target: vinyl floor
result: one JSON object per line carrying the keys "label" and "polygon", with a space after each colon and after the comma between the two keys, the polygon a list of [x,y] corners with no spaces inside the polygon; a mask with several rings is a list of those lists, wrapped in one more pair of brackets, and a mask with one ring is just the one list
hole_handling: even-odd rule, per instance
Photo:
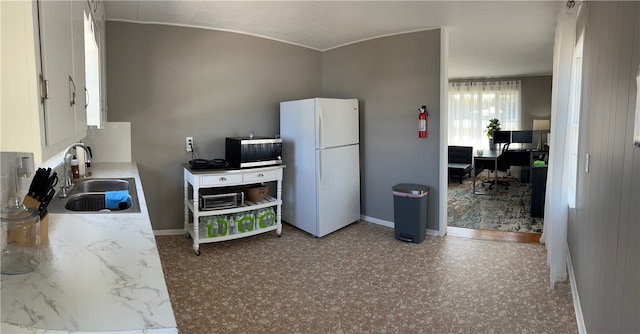
{"label": "vinyl floor", "polygon": [[193,254],[191,240],[183,236],[156,236],[165,277],[180,334],[231,333],[578,333],[569,282],[558,282],[552,290],[549,286],[549,270],[545,263],[545,250],[542,244],[501,242],[452,237],[427,237],[421,245],[395,240],[393,229],[367,222],[358,222],[324,237],[315,238],[289,225],[284,225],[282,237],[270,232],[247,238],[201,245],[201,256]]}

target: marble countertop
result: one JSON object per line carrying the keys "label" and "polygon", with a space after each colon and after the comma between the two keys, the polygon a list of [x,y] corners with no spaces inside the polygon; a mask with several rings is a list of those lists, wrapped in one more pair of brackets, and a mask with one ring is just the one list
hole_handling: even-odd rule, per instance
{"label": "marble countertop", "polygon": [[21,275],[1,275],[1,333],[106,333],[110,332],[129,333],[177,333],[177,327],[169,297],[136,164],[132,163],[96,163],[92,168],[93,177],[135,177],[141,213],[85,214],[49,214],[49,241],[42,246],[42,257],[40,265],[35,271]]}

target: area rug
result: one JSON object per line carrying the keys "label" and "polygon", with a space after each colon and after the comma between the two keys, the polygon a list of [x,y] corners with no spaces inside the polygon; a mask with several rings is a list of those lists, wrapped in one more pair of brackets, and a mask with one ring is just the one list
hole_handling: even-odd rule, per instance
{"label": "area rug", "polygon": [[[472,178],[465,178],[462,184],[452,180],[449,184],[448,191],[448,226],[512,232],[527,232],[542,233],[543,219],[530,217],[531,187],[529,183],[521,183],[514,179],[509,179],[510,185],[507,190],[502,185],[498,185],[497,195],[474,195],[472,189],[473,185]],[[487,180],[487,175],[483,173],[476,180],[476,186],[481,191],[487,191],[486,187],[482,189],[481,182]]]}

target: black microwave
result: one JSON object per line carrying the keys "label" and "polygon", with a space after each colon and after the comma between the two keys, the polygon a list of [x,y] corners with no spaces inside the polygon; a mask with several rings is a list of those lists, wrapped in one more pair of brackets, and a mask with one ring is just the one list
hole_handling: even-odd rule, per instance
{"label": "black microwave", "polygon": [[273,138],[255,137],[251,138],[243,137],[237,137],[233,138],[227,137],[225,148],[225,160],[229,163],[229,167],[236,168],[245,168],[277,165],[282,163],[282,138]]}

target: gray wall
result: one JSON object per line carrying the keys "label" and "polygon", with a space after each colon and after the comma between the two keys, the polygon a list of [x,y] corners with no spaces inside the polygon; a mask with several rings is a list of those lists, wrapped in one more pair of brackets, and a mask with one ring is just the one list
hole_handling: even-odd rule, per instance
{"label": "gray wall", "polygon": [[[527,77],[517,78],[522,81],[522,111],[520,125],[520,130],[531,130],[533,127],[533,119],[551,119],[551,113],[552,76],[531,76]],[[524,147],[536,148],[540,134],[537,130],[533,135],[533,143]],[[542,139],[548,141],[545,133]]]}
{"label": "gray wall", "polygon": [[[257,135],[273,135],[279,131],[279,101],[315,97],[355,97],[361,100],[362,215],[393,222],[392,185],[401,182],[412,182],[430,185],[429,228],[438,230],[438,199],[440,59],[440,31],[436,30],[392,36],[350,45],[324,53],[271,40],[227,32],[159,25],[146,25],[111,21],[107,23],[108,121],[132,122],[132,159],[138,163],[154,230],[183,228],[182,165],[191,158],[184,150],[185,136],[193,136],[199,158],[224,158],[224,137],[246,135],[253,129]],[[417,116],[420,105],[429,105],[429,140],[417,139]]]}
{"label": "gray wall", "polygon": [[[380,38],[354,44],[328,51],[323,54],[323,92],[325,96],[338,97],[354,97],[360,99],[361,115],[361,162],[362,214],[390,222],[394,222],[392,186],[399,183],[416,183],[430,186],[428,228],[438,230],[439,163],[440,83],[440,29]],[[417,134],[418,108],[426,104],[430,113],[427,139],[419,139]]]}
{"label": "gray wall", "polygon": [[[640,61],[640,2],[588,2],[586,15],[578,20],[578,26],[586,25],[584,48],[582,105],[581,113],[577,209],[574,215],[570,215],[568,238],[570,252],[587,333],[640,333],[640,225],[640,149],[631,147],[632,140],[636,91],[635,77]],[[588,152],[591,156],[590,173],[585,172],[585,156]]]}
{"label": "gray wall", "polygon": [[253,129],[256,135],[271,136],[279,132],[279,101],[321,95],[321,52],[269,40],[235,33],[170,26],[137,24],[109,21],[107,25],[107,52],[109,121],[131,122],[132,144],[132,160],[138,163],[153,227],[157,230],[183,228],[183,204],[182,167],[191,157],[185,150],[185,136],[193,136],[197,154],[202,158],[224,158],[224,137],[246,135]]}
{"label": "gray wall", "polygon": [[[521,117],[519,130],[531,130],[533,126],[533,119],[544,119],[549,120],[551,116],[552,77],[550,74],[545,76],[502,77],[492,78],[478,78],[450,79],[449,82],[484,81],[517,80],[521,80]],[[529,148],[536,148],[540,134],[537,130],[533,136],[533,144],[523,146]],[[546,138],[543,135],[543,140]]]}

